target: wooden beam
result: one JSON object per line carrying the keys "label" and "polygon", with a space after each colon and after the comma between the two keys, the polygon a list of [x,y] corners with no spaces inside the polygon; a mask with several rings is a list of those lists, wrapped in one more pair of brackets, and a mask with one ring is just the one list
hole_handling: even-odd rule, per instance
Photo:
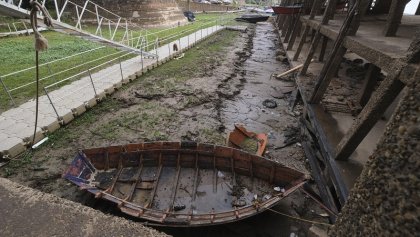
{"label": "wooden beam", "polygon": [[309,18],[309,20],[315,19],[313,18],[318,14],[320,10],[322,5],[322,1],[320,0],[314,0],[311,10]]}
{"label": "wooden beam", "polygon": [[388,75],[384,81],[382,81],[378,89],[374,93],[369,101],[354,122],[351,128],[345,135],[337,146],[335,159],[340,160],[347,160],[372,128],[382,116],[385,111],[398,95],[405,85],[398,79],[400,72],[398,72],[393,75]]}
{"label": "wooden beam", "polygon": [[310,99],[310,103],[315,104],[319,103],[322,99],[328,87],[330,82],[334,76],[338,69],[342,59],[347,49],[342,46],[345,37],[348,31],[353,23],[353,19],[359,7],[356,2],[356,5],[351,9],[342,26],[335,42],[334,41],[334,46],[327,60],[324,64],[322,69],[320,73],[316,84],[314,90]]}
{"label": "wooden beam", "polygon": [[325,52],[327,47],[328,41],[329,41],[328,37],[324,36],[323,35],[321,49],[318,60],[320,62],[324,61]]}
{"label": "wooden beam", "polygon": [[301,71],[300,74],[301,75],[305,75],[312,60],[315,53],[321,37],[322,36],[319,30],[320,29],[318,29],[315,34],[314,38],[310,47],[308,54]]}
{"label": "wooden beam", "polygon": [[[301,75],[305,75],[312,60],[315,52],[318,46],[321,36],[320,29],[318,28],[316,32],[313,40],[308,54],[303,67],[300,73]],[[322,25],[328,24],[329,18],[330,20],[332,15],[331,11],[335,11],[336,1],[337,0],[329,0],[327,7],[325,11],[322,19],[321,24]]]}
{"label": "wooden beam", "polygon": [[[354,36],[358,30],[362,19],[366,13],[368,9],[370,4],[371,4],[371,0],[360,0],[359,3],[357,11],[354,17],[353,16],[353,21],[350,26],[350,28],[347,33],[347,35],[352,36]],[[356,4],[355,4],[356,6],[358,5]]]}
{"label": "wooden beam", "polygon": [[292,50],[297,36],[298,34],[301,30],[302,23],[301,22],[298,17],[294,28],[289,41],[288,43],[287,50]]}
{"label": "wooden beam", "polygon": [[402,18],[405,7],[409,0],[393,0],[388,14],[387,20],[383,33],[386,37],[391,37],[396,36],[397,31],[399,26],[401,22],[401,18]]}
{"label": "wooden beam", "polygon": [[293,58],[293,61],[297,61],[299,58],[299,56],[304,45],[309,31],[310,30],[310,26],[307,24],[305,24],[304,30],[297,49],[296,50],[295,54]]}
{"label": "wooden beam", "polygon": [[281,37],[285,37],[287,33],[288,27],[289,29],[290,21],[292,21],[292,16],[286,15],[285,18],[282,28],[281,33]]}
{"label": "wooden beam", "polygon": [[285,37],[283,43],[288,43],[290,39],[292,33],[295,29],[296,25],[299,20],[298,16],[296,15],[292,15],[290,20],[289,25],[287,29]]}
{"label": "wooden beam", "polygon": [[336,6],[336,4],[338,0],[328,0],[328,3],[326,8],[324,12],[324,14],[322,19],[321,24],[325,25],[328,24],[329,20],[334,18],[333,17],[335,12]]}
{"label": "wooden beam", "polygon": [[381,71],[381,69],[373,64],[370,64],[364,78],[363,87],[362,92],[359,98],[359,102],[362,107],[366,105],[370,98],[376,86],[378,77]]}

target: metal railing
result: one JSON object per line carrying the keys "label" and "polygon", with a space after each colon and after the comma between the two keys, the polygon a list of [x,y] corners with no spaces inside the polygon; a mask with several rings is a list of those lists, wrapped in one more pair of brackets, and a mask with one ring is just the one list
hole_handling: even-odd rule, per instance
{"label": "metal railing", "polygon": [[[118,56],[108,61],[77,74],[44,87],[44,91],[59,121],[63,121],[64,114],[69,113],[71,109],[70,107],[64,110],[57,107],[57,105],[64,104],[66,99],[70,97],[80,99],[79,104],[86,103],[87,100],[95,98],[99,99],[98,94],[104,92],[108,88],[112,87],[116,84],[122,82],[126,79],[124,75],[133,74],[132,66],[137,65],[141,66],[142,70],[146,67],[155,63],[154,59],[150,59],[146,62],[144,57],[138,56],[125,61],[121,60],[133,53],[129,52]],[[213,33],[224,28],[218,25],[200,29],[182,37],[174,40],[167,44],[160,47],[157,46],[158,40],[149,43],[149,45],[144,45],[147,47],[154,45],[154,49],[160,60],[168,58],[182,50],[184,50],[202,40]],[[85,81],[78,86],[72,86],[73,89],[58,93],[50,92],[51,89],[67,82],[80,75],[84,76],[81,80]],[[92,71],[98,68],[101,68],[106,65],[112,66],[106,68],[106,73],[93,74]],[[82,91],[89,94],[87,98],[79,98]],[[179,51],[175,52],[172,48],[173,44],[178,44]],[[109,75],[114,75],[112,80]],[[72,107],[78,107],[75,103]]]}
{"label": "metal railing", "polygon": [[[132,41],[131,38],[143,37],[142,34],[135,36],[135,32],[140,29],[131,24],[129,20],[118,15],[108,10],[89,0],[81,0],[83,4],[79,5],[76,3],[69,0],[60,1],[60,3],[56,0],[51,0],[46,4],[47,0],[39,1],[43,6],[48,5],[50,14],[53,18],[53,24],[65,28],[65,29],[75,31],[83,34],[127,49],[139,53],[141,52],[138,48],[139,44],[127,44],[123,43]],[[10,14],[13,15],[13,10],[29,16],[29,11],[22,7],[22,0],[0,0],[1,7],[10,8]],[[117,32],[124,32],[120,40],[118,37]],[[68,13],[73,16],[74,20],[65,16]],[[41,18],[42,13],[38,13]],[[96,28],[94,30],[90,29],[92,27]],[[143,52],[143,54],[148,54],[150,53]],[[152,53],[148,56],[154,56]],[[88,23],[88,25],[83,23]]]}
{"label": "metal railing", "polygon": [[[40,64],[40,69],[45,68],[42,70],[48,74],[40,78],[41,83],[44,83],[45,93],[50,90],[59,88],[67,83],[81,78],[96,71],[113,65],[125,59],[133,58],[139,56],[143,70],[144,64],[143,59],[151,57],[142,53],[139,55],[132,52],[120,51],[115,52],[80,63],[64,69],[59,67],[55,70],[55,66],[66,62],[73,61],[100,50],[107,49],[106,45],[94,48],[68,56]],[[233,18],[222,17],[216,20],[188,25],[185,29],[165,35],[162,34],[174,28],[170,28],[150,33],[145,37],[140,37],[131,39],[138,42],[137,47],[141,49],[141,52],[147,51],[151,54],[157,55],[156,60],[157,61],[166,55],[171,55],[170,41],[178,41],[179,48],[186,48],[182,45],[190,46],[191,43],[195,43],[197,39],[201,39],[203,34],[203,30],[199,31],[205,27],[207,31],[205,35],[208,35],[209,26],[225,24]],[[8,81],[25,75],[34,76],[29,73],[35,69],[35,66],[24,69],[3,75],[0,75],[0,85],[8,98],[10,104],[14,106],[18,105],[14,99],[14,95],[18,96],[23,92],[27,91],[35,82],[35,80],[29,80],[17,86],[11,87]],[[168,43],[167,49],[164,54],[161,45]],[[187,36],[186,41],[181,44],[181,37]],[[72,72],[76,72],[73,75],[67,75]],[[195,32],[193,37],[191,32]]]}

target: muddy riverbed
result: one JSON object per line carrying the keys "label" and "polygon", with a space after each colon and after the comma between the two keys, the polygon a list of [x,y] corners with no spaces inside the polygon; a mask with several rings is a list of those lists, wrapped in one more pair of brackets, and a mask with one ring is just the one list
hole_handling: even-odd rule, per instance
{"label": "muddy riverbed", "polygon": [[[186,52],[184,58],[172,61],[156,69],[118,91],[96,107],[68,125],[49,136],[49,141],[36,152],[11,163],[0,170],[1,175],[34,188],[99,209],[105,212],[120,215],[114,206],[106,202],[97,200],[61,178],[62,173],[72,160],[78,149],[90,147],[146,141],[161,140],[179,141],[184,140],[212,143],[221,145],[225,144],[227,133],[233,129],[235,123],[243,124],[251,131],[267,133],[269,138],[265,157],[305,173],[310,173],[306,168],[304,152],[299,145],[298,120],[301,112],[299,104],[293,111],[288,104],[294,82],[274,79],[271,75],[288,69],[288,65],[275,60],[278,49],[277,35],[269,22],[250,26],[246,33],[234,31],[223,31],[199,44],[194,48]],[[213,227],[185,229],[160,229],[176,236],[195,236],[199,234],[205,236],[306,236],[310,224],[295,221],[272,212],[266,212],[257,216],[235,223]],[[299,191],[284,200],[275,209],[280,212],[309,219],[326,222],[326,219],[317,215],[324,212],[311,200],[305,197],[303,193]]]}

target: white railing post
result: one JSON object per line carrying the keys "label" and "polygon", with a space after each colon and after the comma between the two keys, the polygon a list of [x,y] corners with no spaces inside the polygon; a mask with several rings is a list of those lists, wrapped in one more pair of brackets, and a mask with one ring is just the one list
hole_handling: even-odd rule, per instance
{"label": "white railing post", "polygon": [[121,20],[121,16],[119,19],[118,17],[117,25],[115,27],[113,34],[111,38],[111,40],[113,40],[115,36]]}
{"label": "white railing post", "polygon": [[86,1],[79,16],[78,15],[78,20],[76,25],[76,29],[79,25],[79,29],[81,29],[81,20],[86,9],[87,5],[89,2],[89,0],[86,0]]}

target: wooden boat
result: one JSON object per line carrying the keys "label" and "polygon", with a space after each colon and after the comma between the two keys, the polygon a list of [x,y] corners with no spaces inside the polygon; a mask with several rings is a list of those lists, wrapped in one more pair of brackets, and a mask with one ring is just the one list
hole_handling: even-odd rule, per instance
{"label": "wooden boat", "polygon": [[[272,8],[275,14],[280,14],[287,15],[301,13],[304,9],[303,10],[303,5],[299,4],[300,5],[282,6],[272,6]],[[344,9],[348,1],[346,0],[345,1],[341,1],[337,3],[336,8],[336,10],[340,10]],[[307,10],[306,8],[305,14],[309,14],[311,10],[309,7]],[[321,10],[325,10],[325,6],[323,6],[322,5]]]}
{"label": "wooden boat", "polygon": [[240,220],[261,212],[275,205],[282,199],[300,187],[305,183],[305,175],[299,172],[259,156],[229,147],[217,146],[209,144],[200,144],[192,142],[153,142],[88,149],[79,152],[63,176],[81,188],[90,192],[97,198],[101,198],[116,203],[123,213],[167,226],[199,226],[220,224]]}
{"label": "wooden boat", "polygon": [[272,6],[272,8],[275,14],[281,14],[285,15],[294,14],[300,13],[303,8],[303,6],[301,5],[297,5],[295,6]]}
{"label": "wooden boat", "polygon": [[242,21],[252,23],[263,22],[268,20],[269,16],[258,14],[245,14],[240,17],[234,19],[237,21]]}

